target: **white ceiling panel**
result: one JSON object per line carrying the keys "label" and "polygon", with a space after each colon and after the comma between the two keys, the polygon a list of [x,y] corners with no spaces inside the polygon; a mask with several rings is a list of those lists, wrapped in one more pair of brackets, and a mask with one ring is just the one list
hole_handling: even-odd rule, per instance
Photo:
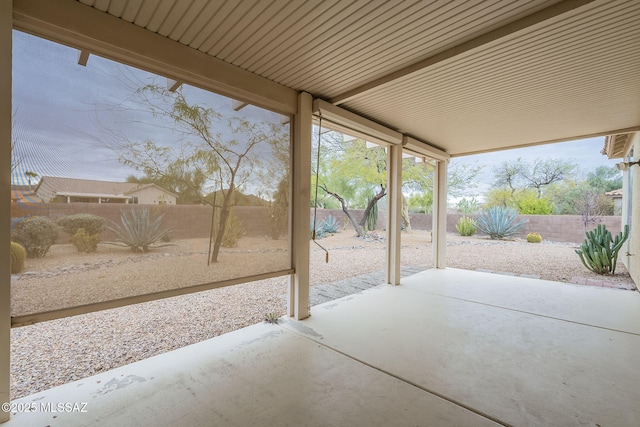
{"label": "white ceiling panel", "polygon": [[455,0],[451,1],[403,0],[321,0],[78,0],[84,4],[154,32],[284,86],[309,93],[457,155],[553,141],[640,127],[640,6],[637,0],[530,0]]}

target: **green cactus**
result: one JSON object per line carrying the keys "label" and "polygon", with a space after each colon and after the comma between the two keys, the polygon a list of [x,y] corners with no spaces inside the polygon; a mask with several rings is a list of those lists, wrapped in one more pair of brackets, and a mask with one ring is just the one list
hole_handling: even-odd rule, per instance
{"label": "green cactus", "polygon": [[27,255],[26,251],[23,246],[15,242],[11,242],[10,257],[10,270],[11,274],[18,274],[23,271],[25,266],[25,262]]}
{"label": "green cactus", "polygon": [[542,241],[542,237],[539,233],[535,232],[534,232],[527,234],[527,242],[532,243],[541,243]]}
{"label": "green cactus", "polygon": [[586,233],[586,238],[579,249],[575,251],[586,268],[598,274],[614,274],[616,268],[618,253],[629,234],[629,226],[625,225],[623,231],[618,234],[614,239],[604,224],[599,224],[595,229]]}
{"label": "green cactus", "polygon": [[475,234],[477,229],[477,225],[475,219],[463,216],[459,218],[458,222],[455,227],[458,232],[461,236],[471,236]]}

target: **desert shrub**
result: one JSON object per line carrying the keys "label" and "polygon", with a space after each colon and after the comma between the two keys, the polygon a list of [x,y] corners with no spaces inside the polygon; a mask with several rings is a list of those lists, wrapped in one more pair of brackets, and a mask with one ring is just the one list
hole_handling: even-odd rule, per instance
{"label": "desert shrub", "polygon": [[542,237],[539,233],[535,232],[534,232],[527,234],[527,242],[532,243],[541,243],[542,241]]}
{"label": "desert shrub", "polygon": [[521,195],[516,201],[517,208],[520,214],[543,215],[549,215],[553,213],[555,208],[552,202],[545,198],[538,198],[532,192],[528,192]]}
{"label": "desert shrub", "polygon": [[24,271],[25,262],[27,255],[25,248],[19,244],[15,242],[11,242],[10,257],[10,270],[11,274],[18,274]]}
{"label": "desert shrub", "polygon": [[13,232],[16,226],[29,217],[18,217],[16,218],[11,218],[10,233],[14,233]]}
{"label": "desert shrub", "polygon": [[245,235],[245,230],[242,222],[231,212],[227,219],[227,223],[221,245],[227,248],[231,248],[236,247],[239,239]]}
{"label": "desert shrub", "polygon": [[598,274],[614,274],[617,265],[618,253],[622,246],[629,236],[629,226],[625,225],[623,231],[618,234],[614,239],[604,224],[599,224],[595,229],[586,233],[586,237],[580,248],[574,252],[576,252],[584,266],[589,270]]}
{"label": "desert shrub", "polygon": [[337,220],[333,215],[329,215],[323,222],[323,229],[325,233],[336,234],[339,230],[339,224]]}
{"label": "desert shrub", "polygon": [[77,248],[78,252],[84,252],[88,253],[96,251],[98,242],[100,241],[100,234],[88,235],[84,228],[79,228],[75,234],[71,237],[71,241],[73,245]]}
{"label": "desert shrub", "polygon": [[99,234],[104,231],[106,222],[105,218],[95,215],[87,213],[81,213],[79,214],[69,215],[58,220],[58,225],[60,225],[65,232],[71,236],[74,236],[80,228],[84,229],[86,235],[90,236]]}
{"label": "desert shrub", "polygon": [[59,227],[47,217],[39,216],[34,216],[23,220],[15,226],[12,234],[11,239],[24,247],[27,253],[28,258],[44,257],[52,245],[57,242],[59,231]]}
{"label": "desert shrub", "polygon": [[518,213],[514,208],[506,208],[499,206],[494,206],[485,210],[478,216],[476,220],[478,228],[483,232],[487,234],[493,239],[501,239],[515,235],[523,228],[527,221],[517,221]]}
{"label": "desert shrub", "polygon": [[476,221],[472,218],[464,216],[459,218],[458,222],[456,225],[456,229],[461,236],[471,236],[476,233],[477,227]]}
{"label": "desert shrub", "polygon": [[170,228],[166,229],[162,228],[162,220],[164,215],[152,215],[146,207],[142,209],[133,209],[128,213],[123,211],[121,214],[121,224],[112,223],[112,226],[106,227],[116,234],[116,242],[107,242],[105,243],[121,246],[130,247],[133,252],[147,252],[151,249],[159,247],[170,246],[170,244],[153,245],[171,232]]}

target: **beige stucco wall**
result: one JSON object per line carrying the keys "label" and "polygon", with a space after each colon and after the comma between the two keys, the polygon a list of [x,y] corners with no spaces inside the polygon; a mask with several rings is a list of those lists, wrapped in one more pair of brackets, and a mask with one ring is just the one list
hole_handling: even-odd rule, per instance
{"label": "beige stucco wall", "polygon": [[135,192],[128,194],[133,197],[138,197],[138,204],[153,204],[157,205],[161,202],[165,202],[170,205],[176,205],[176,197],[165,192],[158,188],[154,187],[148,187]]}
{"label": "beige stucco wall", "polygon": [[[625,196],[628,194],[631,198],[630,233],[628,248],[629,256],[623,256],[623,260],[630,274],[636,285],[640,285],[640,165],[636,165],[631,167],[627,173],[631,175],[631,180],[630,191],[625,191]],[[633,146],[634,160],[640,160],[640,133],[636,133]],[[626,198],[623,202],[623,212],[624,206],[627,202]],[[627,177],[625,173],[625,185],[627,184],[626,179]]]}

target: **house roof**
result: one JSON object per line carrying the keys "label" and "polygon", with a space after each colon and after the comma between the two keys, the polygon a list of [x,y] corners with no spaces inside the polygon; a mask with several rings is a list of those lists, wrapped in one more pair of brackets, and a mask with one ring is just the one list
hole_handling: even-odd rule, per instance
{"label": "house roof", "polygon": [[128,198],[133,194],[149,187],[155,187],[166,193],[176,197],[176,195],[154,184],[144,184],[80,179],[60,177],[43,176],[34,191],[40,199],[47,201],[57,195],[87,197],[105,197]]}
{"label": "house roof", "polygon": [[621,189],[616,189],[618,190],[613,190],[605,193],[605,195],[614,198],[619,198],[623,196],[623,190]]}

